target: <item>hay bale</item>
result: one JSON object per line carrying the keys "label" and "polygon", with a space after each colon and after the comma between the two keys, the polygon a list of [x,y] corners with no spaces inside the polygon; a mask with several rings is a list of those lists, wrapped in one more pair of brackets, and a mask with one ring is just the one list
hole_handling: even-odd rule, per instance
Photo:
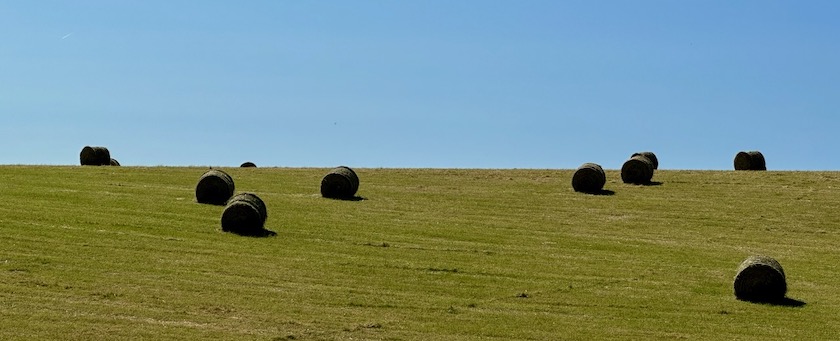
{"label": "hay bale", "polygon": [[199,203],[217,205],[224,205],[233,194],[235,187],[233,179],[226,172],[216,169],[211,169],[203,174],[200,178],[196,186],[196,201]]}
{"label": "hay bale", "polygon": [[771,257],[754,255],[749,257],[740,264],[734,279],[734,291],[737,299],[753,302],[778,302],[784,299],[787,288],[784,271],[779,263]]}
{"label": "hay bale", "polygon": [[265,235],[264,224],[267,217],[267,212],[265,204],[256,194],[250,193],[240,193],[229,200],[222,214],[221,221],[222,230],[226,232],[230,232],[242,235]]}
{"label": "hay bale", "polygon": [[93,165],[97,166],[104,165],[110,165],[110,159],[111,159],[109,150],[105,147],[101,147],[97,146],[94,147],[90,146],[84,146],[80,153],[80,161],[81,165]]}
{"label": "hay bale", "polygon": [[604,170],[600,165],[593,163],[585,163],[578,167],[573,176],[572,181],[572,187],[576,192],[593,193],[601,191],[606,182],[606,178]]}
{"label": "hay bale", "polygon": [[359,179],[356,173],[351,168],[344,166],[340,166],[331,170],[328,174],[324,176],[321,182],[321,193],[323,197],[339,199],[349,199],[354,197],[359,187]]}
{"label": "hay bale", "polygon": [[228,203],[236,201],[245,201],[253,204],[258,210],[260,214],[262,220],[261,224],[264,223],[267,218],[267,208],[263,200],[253,193],[247,192],[243,192],[235,195],[229,199]]}
{"label": "hay bale", "polygon": [[621,178],[624,183],[641,184],[645,184],[650,183],[653,175],[654,169],[652,162],[649,158],[641,155],[637,155],[632,157],[623,164],[621,171]]}
{"label": "hay bale", "polygon": [[658,160],[656,156],[653,152],[647,151],[643,151],[645,152],[638,152],[631,155],[631,158],[635,156],[640,155],[648,158],[651,162],[654,170],[658,169]]}
{"label": "hay bale", "polygon": [[746,152],[742,151],[737,153],[734,160],[734,166],[735,170],[766,170],[766,164],[765,159],[762,153],[758,151],[748,151]]}
{"label": "hay bale", "polygon": [[252,162],[245,162],[241,164],[240,167],[247,168],[256,168],[257,166]]}
{"label": "hay bale", "polygon": [[110,166],[120,166],[120,164],[116,159],[112,158],[110,158],[110,163],[109,161]]}

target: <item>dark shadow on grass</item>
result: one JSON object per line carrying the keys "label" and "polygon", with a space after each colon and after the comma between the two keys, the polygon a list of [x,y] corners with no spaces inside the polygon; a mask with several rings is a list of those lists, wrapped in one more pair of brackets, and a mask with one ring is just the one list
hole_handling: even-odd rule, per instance
{"label": "dark shadow on grass", "polygon": [[358,201],[367,200],[366,198],[359,196],[354,196],[352,197],[323,197],[326,198],[335,200],[348,201]]}
{"label": "dark shadow on grass", "polygon": [[226,202],[218,203],[200,202],[196,201],[196,203],[203,205],[221,206],[226,206]]}
{"label": "dark shadow on grass", "polygon": [[257,238],[272,237],[277,235],[277,233],[273,231],[265,229],[259,229],[261,230],[241,231],[223,231],[239,235],[237,236],[253,237]]}
{"label": "dark shadow on grass", "polygon": [[662,182],[654,181],[649,181],[651,182],[641,183],[625,183],[630,185],[647,186],[659,186],[663,184]]}
{"label": "dark shadow on grass", "polygon": [[754,300],[739,299],[739,300],[752,303],[759,304],[764,304],[776,306],[791,307],[796,307],[796,308],[805,306],[807,303],[799,300],[787,297],[782,298],[782,299],[766,301]]}
{"label": "dark shadow on grass", "polygon": [[602,190],[594,191],[584,191],[580,193],[582,193],[592,195],[597,195],[610,196],[615,194],[615,192],[611,190],[607,190],[603,189]]}

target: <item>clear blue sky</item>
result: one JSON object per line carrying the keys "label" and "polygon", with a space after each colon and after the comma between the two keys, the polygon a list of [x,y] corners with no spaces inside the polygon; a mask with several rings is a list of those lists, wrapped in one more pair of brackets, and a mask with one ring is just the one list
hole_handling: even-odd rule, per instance
{"label": "clear blue sky", "polygon": [[284,1],[17,1],[0,1],[0,164],[78,164],[78,154],[84,145],[106,146],[123,165],[187,165],[237,166],[247,160],[261,166],[507,168],[574,168],[587,161],[618,169],[634,151],[655,151],[663,169],[732,169],[733,156],[741,150],[762,150],[770,170],[840,170],[840,1],[564,1],[560,0]]}

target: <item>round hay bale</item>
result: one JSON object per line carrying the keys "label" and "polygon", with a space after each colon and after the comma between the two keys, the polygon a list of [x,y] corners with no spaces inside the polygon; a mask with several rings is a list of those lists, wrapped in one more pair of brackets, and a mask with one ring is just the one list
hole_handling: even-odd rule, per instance
{"label": "round hay bale", "polygon": [[222,230],[226,232],[230,232],[242,235],[264,235],[264,224],[267,217],[267,212],[265,204],[256,194],[250,193],[240,193],[230,199],[227,204],[222,214],[221,220]]}
{"label": "round hay bale", "polygon": [[780,264],[774,259],[770,257],[754,255],[749,257],[740,264],[734,279],[734,291],[737,299],[753,302],[777,302],[782,300],[785,296],[787,288],[785,274]]}
{"label": "round hay bale", "polygon": [[577,192],[594,193],[602,190],[606,182],[606,178],[604,170],[600,165],[593,163],[585,163],[578,167],[573,176],[572,181],[572,187]]}
{"label": "round hay bale", "polygon": [[648,158],[651,162],[654,170],[658,169],[658,160],[656,156],[653,152],[647,151],[643,152],[638,152],[631,155],[631,158],[638,155],[644,156]]}
{"label": "round hay bale", "polygon": [[216,169],[211,169],[203,174],[200,178],[196,186],[196,201],[199,203],[217,205],[224,205],[233,194],[235,187],[233,179],[226,172]]}
{"label": "round hay bale", "polygon": [[245,162],[241,164],[240,167],[247,168],[256,168],[257,166],[252,162]]}
{"label": "round hay bale", "polygon": [[110,158],[110,163],[109,161],[110,166],[120,166],[120,164],[116,159],[112,158]]}
{"label": "round hay bale", "polygon": [[346,199],[354,197],[359,187],[359,179],[356,173],[351,168],[344,166],[340,166],[331,170],[328,174],[324,176],[321,182],[321,193],[323,197],[329,198]]}
{"label": "round hay bale", "polygon": [[632,157],[623,164],[621,171],[621,178],[624,183],[639,184],[645,184],[650,183],[654,170],[652,162],[649,158],[641,155],[637,155]]}
{"label": "round hay bale", "polygon": [[734,166],[735,170],[766,170],[766,164],[765,159],[762,153],[758,151],[748,151],[746,152],[742,151],[737,153],[734,160]]}
{"label": "round hay bale", "polygon": [[245,201],[253,204],[258,210],[261,216],[262,222],[263,224],[267,218],[267,208],[263,200],[253,193],[247,192],[243,192],[235,195],[229,199],[228,203],[235,201]]}
{"label": "round hay bale", "polygon": [[105,147],[100,147],[84,146],[80,153],[80,161],[81,165],[94,165],[98,166],[103,165],[110,165],[110,159],[111,159],[109,150]]}

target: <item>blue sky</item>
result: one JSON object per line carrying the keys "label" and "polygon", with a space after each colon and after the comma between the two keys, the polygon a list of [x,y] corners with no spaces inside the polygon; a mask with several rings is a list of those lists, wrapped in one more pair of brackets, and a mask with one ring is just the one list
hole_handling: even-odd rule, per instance
{"label": "blue sky", "polygon": [[260,166],[474,168],[574,168],[587,161],[615,170],[635,151],[654,151],[663,169],[732,169],[732,160],[739,150],[761,150],[770,170],[839,170],[840,80],[840,1],[496,1],[492,0],[352,1],[0,1],[0,164],[76,164],[83,145],[107,146],[123,166],[194,165],[236,166],[247,160]]}

